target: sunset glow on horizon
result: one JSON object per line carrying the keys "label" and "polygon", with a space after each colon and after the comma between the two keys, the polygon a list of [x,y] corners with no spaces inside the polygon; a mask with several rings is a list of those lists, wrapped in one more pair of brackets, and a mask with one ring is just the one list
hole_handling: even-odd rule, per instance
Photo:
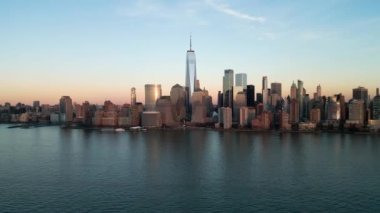
{"label": "sunset glow on horizon", "polygon": [[136,87],[137,101],[144,102],[144,84],[162,84],[162,95],[170,95],[170,88],[176,84],[185,85],[185,66],[186,52],[189,48],[189,34],[193,37],[192,47],[196,54],[197,66],[197,77],[200,81],[200,86],[208,91],[216,104],[218,91],[222,89],[224,69],[233,69],[235,73],[247,73],[247,83],[255,85],[257,93],[261,90],[262,76],[268,76],[269,85],[273,82],[281,83],[284,98],[290,93],[290,87],[293,81],[302,80],[308,94],[313,95],[319,83],[322,88],[322,95],[327,96],[342,93],[349,100],[352,96],[352,89],[361,86],[366,87],[372,97],[380,84],[379,68],[380,64],[380,13],[380,2],[367,0],[361,1],[350,0],[324,1],[232,1],[216,0],[176,1],[151,1],[147,0],[129,1],[41,1],[0,1],[0,106],[6,102],[31,104],[34,100],[38,100],[43,104],[57,104],[61,96],[68,95],[77,103],[88,102],[101,105],[106,99],[118,104],[130,103],[131,87]]}

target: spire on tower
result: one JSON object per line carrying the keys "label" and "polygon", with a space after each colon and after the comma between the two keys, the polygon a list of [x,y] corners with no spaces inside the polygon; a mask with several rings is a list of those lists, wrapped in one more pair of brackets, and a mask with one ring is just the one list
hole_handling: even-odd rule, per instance
{"label": "spire on tower", "polygon": [[190,33],[190,50],[192,50],[192,37]]}

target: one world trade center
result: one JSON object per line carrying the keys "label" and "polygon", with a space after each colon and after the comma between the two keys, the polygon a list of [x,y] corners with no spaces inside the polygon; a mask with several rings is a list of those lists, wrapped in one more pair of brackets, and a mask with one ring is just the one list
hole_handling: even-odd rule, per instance
{"label": "one world trade center", "polygon": [[187,50],[186,61],[186,77],[185,88],[187,96],[186,99],[186,104],[187,112],[190,113],[191,109],[190,103],[190,99],[192,94],[196,89],[197,85],[196,84],[197,79],[196,74],[196,59],[194,50],[192,50],[192,44],[191,35],[190,37],[190,48],[191,49]]}

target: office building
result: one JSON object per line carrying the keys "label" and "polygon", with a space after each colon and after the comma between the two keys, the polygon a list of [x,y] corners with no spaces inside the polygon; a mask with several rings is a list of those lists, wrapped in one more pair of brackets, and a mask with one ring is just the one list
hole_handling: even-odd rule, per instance
{"label": "office building", "polygon": [[368,102],[368,89],[367,89],[363,87],[359,86],[358,88],[354,88],[353,91],[353,99],[358,100],[363,100],[365,103],[366,105]]}
{"label": "office building", "polygon": [[247,85],[246,94],[247,101],[246,99],[247,105],[249,107],[254,107],[255,103],[255,86],[253,85]]}
{"label": "office building", "polygon": [[156,101],[160,98],[162,93],[161,86],[159,83],[158,85],[152,84],[146,84],[145,87],[145,110],[148,111],[152,111],[156,110]]}
{"label": "office building", "polygon": [[231,69],[227,69],[224,71],[223,82],[223,95],[224,93],[223,101],[224,101],[223,105],[226,106],[232,107],[233,97],[233,91],[234,75],[234,71]]}
{"label": "office building", "polygon": [[274,82],[276,83],[271,83],[271,95],[276,94],[281,97],[282,97],[282,87],[281,83],[278,83]]}
{"label": "office building", "polygon": [[162,125],[167,126],[176,126],[178,123],[174,120],[172,104],[171,101],[170,96],[161,96],[157,101],[156,105],[156,109],[161,115],[161,119]]}
{"label": "office building", "polygon": [[243,89],[246,89],[247,87],[247,74],[245,73],[237,73],[235,76],[236,80],[235,78],[235,86],[239,87],[243,87]]}
{"label": "office building", "polygon": [[267,110],[268,110],[268,101],[269,97],[268,86],[268,81],[267,76],[264,76],[262,80],[262,95],[263,103],[264,111]]}
{"label": "office building", "polygon": [[192,123],[203,124],[206,122],[207,114],[206,95],[203,90],[201,90],[193,92],[191,100],[192,112],[191,121]]}
{"label": "office building", "polygon": [[171,88],[170,95],[170,99],[172,106],[174,118],[175,121],[180,121],[186,118],[186,101],[185,103],[186,96],[186,92],[184,88],[178,84],[176,84]]}
{"label": "office building", "polygon": [[233,120],[234,122],[238,122],[239,120],[240,115],[239,115],[241,106],[242,107],[246,107],[247,106],[246,101],[246,94],[243,92],[239,92],[236,96],[235,101],[234,99],[233,112]]}
{"label": "office building", "polygon": [[290,96],[290,98],[293,99],[297,99],[297,87],[295,83],[294,84],[294,80],[291,87]]}
{"label": "office building", "polygon": [[222,113],[221,113],[223,117],[223,128],[226,129],[230,129],[232,126],[232,109],[229,107],[222,107],[221,109]]}
{"label": "office building", "polygon": [[377,90],[376,95],[373,99],[373,113],[372,111],[373,119],[376,120],[380,120],[380,97],[378,89]]}
{"label": "office building", "polygon": [[144,111],[146,112],[142,112],[141,121],[142,126],[148,128],[155,128],[160,127],[162,126],[161,113],[156,111]]}
{"label": "office building", "polygon": [[311,108],[310,115],[310,122],[314,123],[318,123],[316,124],[320,123],[321,119],[321,112],[319,108],[313,108],[312,110]]}
{"label": "office building", "polygon": [[295,124],[299,122],[300,121],[299,116],[300,115],[299,110],[299,104],[297,100],[296,99],[292,99],[291,101],[290,99],[290,119],[289,119],[291,124]]}
{"label": "office building", "polygon": [[298,81],[297,98],[298,103],[299,107],[299,118],[302,122],[303,120],[304,109],[303,98],[304,89],[303,86],[303,81],[299,80]]}
{"label": "office building", "polygon": [[131,102],[130,103],[132,106],[136,104],[136,90],[133,86],[131,89]]}
{"label": "office building", "polygon": [[62,96],[59,102],[60,122],[72,122],[73,120],[73,110],[72,99],[69,97],[71,96]]}
{"label": "office building", "polygon": [[346,122],[350,123],[362,125],[364,124],[365,116],[365,102],[362,100],[361,100],[354,99],[349,102],[348,110],[349,108],[349,115],[348,119],[350,119]]}

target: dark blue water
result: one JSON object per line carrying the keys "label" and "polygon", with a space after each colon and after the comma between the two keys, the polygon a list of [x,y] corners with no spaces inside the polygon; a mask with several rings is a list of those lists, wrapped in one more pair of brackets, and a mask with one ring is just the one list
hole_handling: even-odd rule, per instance
{"label": "dark blue water", "polygon": [[25,129],[6,129],[7,125],[0,125],[0,211],[13,212],[61,212],[86,211],[97,212],[112,211],[145,212],[160,211],[164,212],[215,211],[239,212],[260,211],[339,211],[343,212],[354,211],[380,212],[380,136],[372,135],[310,134],[291,134],[239,132],[219,132],[208,130],[128,132],[122,133],[61,129],[57,127],[49,127]]}

